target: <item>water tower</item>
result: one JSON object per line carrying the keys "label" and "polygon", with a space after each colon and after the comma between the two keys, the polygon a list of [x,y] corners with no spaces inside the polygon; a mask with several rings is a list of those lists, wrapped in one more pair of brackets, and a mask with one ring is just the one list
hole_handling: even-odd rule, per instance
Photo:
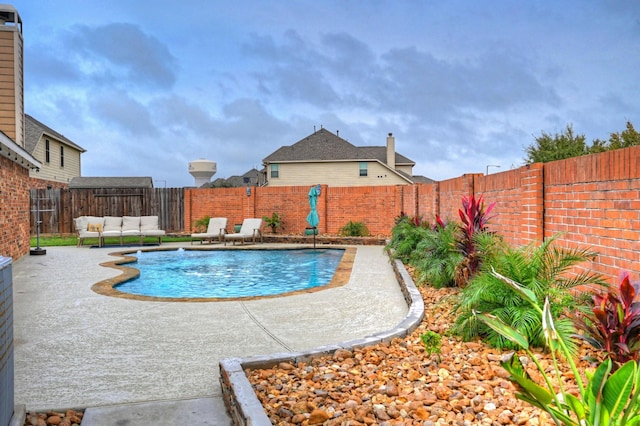
{"label": "water tower", "polygon": [[217,170],[215,162],[202,158],[197,160],[191,161],[189,164],[189,172],[195,179],[195,186],[200,187],[205,184],[210,182],[211,177],[215,174]]}

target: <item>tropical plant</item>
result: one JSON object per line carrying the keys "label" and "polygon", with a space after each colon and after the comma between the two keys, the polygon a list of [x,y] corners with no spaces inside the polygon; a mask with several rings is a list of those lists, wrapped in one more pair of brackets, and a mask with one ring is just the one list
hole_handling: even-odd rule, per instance
{"label": "tropical plant", "polygon": [[270,227],[273,234],[277,233],[277,229],[279,228],[284,229],[282,217],[276,212],[273,212],[271,217],[267,216],[264,216],[263,219],[267,225],[268,226]]}
{"label": "tropical plant", "polygon": [[419,284],[426,283],[436,288],[451,287],[455,285],[454,280],[454,273],[457,266],[463,261],[463,256],[456,246],[456,237],[458,230],[458,225],[451,222],[442,227],[438,226],[433,229],[423,229],[419,235],[421,239],[415,246],[415,248],[410,255],[409,264],[415,267],[415,275],[416,279]]}
{"label": "tropical plant", "polygon": [[439,357],[441,353],[441,335],[433,331],[429,330],[419,336],[424,346],[428,356],[431,356],[435,354]]}
{"label": "tropical plant", "polygon": [[[542,309],[538,298],[533,292],[510,279],[494,272],[496,278],[500,279],[532,306],[542,319],[542,328],[546,345],[551,348],[553,364],[551,370],[546,369],[531,351],[527,337],[514,328],[493,315],[484,313],[476,314],[478,319],[516,345],[525,350],[537,368],[544,381],[543,386],[533,380],[524,368],[519,358],[513,355],[508,359],[500,363],[510,375],[508,379],[518,386],[516,397],[548,413],[556,425],[595,426],[628,426],[640,424],[640,370],[636,361],[629,361],[612,374],[612,361],[608,357],[592,372],[585,372],[588,380],[586,388],[583,382],[572,356],[569,343],[571,338],[558,333],[548,298],[546,297]],[[569,364],[577,389],[577,395],[565,388],[566,377],[561,374],[557,352],[561,353]],[[554,383],[548,373],[555,375]]]}
{"label": "tropical plant", "polygon": [[207,215],[202,218],[195,221],[194,224],[194,228],[195,232],[200,233],[202,233],[206,231],[210,220],[210,216]]}
{"label": "tropical plant", "polygon": [[356,237],[361,236],[369,236],[369,231],[367,227],[363,222],[359,222],[349,221],[346,225],[342,227],[340,231],[340,235]]}
{"label": "tropical plant", "polygon": [[385,248],[389,251],[391,256],[404,262],[408,262],[412,254],[415,253],[416,247],[425,237],[429,229],[422,224],[416,225],[416,220],[408,216],[402,214],[396,219],[396,223],[391,232],[391,238]]}
{"label": "tropical plant", "polygon": [[640,361],[640,303],[635,298],[640,292],[640,281],[632,282],[629,273],[625,271],[620,276],[617,289],[611,288],[606,294],[597,294],[593,296],[594,305],[592,312],[576,319],[576,326],[586,334],[579,336],[595,348],[604,352],[613,362],[613,370],[630,360]]}
{"label": "tropical plant", "polygon": [[494,202],[490,204],[485,208],[482,195],[477,199],[472,195],[469,197],[462,197],[462,204],[463,208],[459,210],[459,215],[462,222],[457,237],[457,247],[464,258],[457,266],[455,271],[454,280],[457,286],[464,287],[475,274],[479,268],[482,260],[480,253],[476,250],[475,235],[482,232],[486,232],[489,219],[491,218],[490,214],[496,203]]}
{"label": "tropical plant", "polygon": [[574,290],[601,289],[606,288],[606,283],[599,274],[584,272],[568,274],[578,264],[592,259],[596,254],[588,249],[558,247],[554,244],[559,235],[555,235],[537,247],[533,244],[515,249],[505,245],[493,254],[491,260],[484,263],[482,269],[460,293],[454,312],[457,316],[452,332],[467,340],[480,337],[489,345],[496,348],[513,349],[514,345],[502,335],[476,319],[474,312],[484,312],[492,314],[511,326],[516,328],[527,337],[529,344],[535,347],[544,347],[545,342],[542,327],[542,319],[539,314],[540,306],[534,307],[517,291],[507,285],[492,272],[495,271],[516,281],[536,296],[536,300],[543,300],[547,296],[553,304],[552,312],[558,332],[567,337],[576,331],[573,322],[565,316],[566,311],[574,312],[584,305],[579,298],[574,297]]}

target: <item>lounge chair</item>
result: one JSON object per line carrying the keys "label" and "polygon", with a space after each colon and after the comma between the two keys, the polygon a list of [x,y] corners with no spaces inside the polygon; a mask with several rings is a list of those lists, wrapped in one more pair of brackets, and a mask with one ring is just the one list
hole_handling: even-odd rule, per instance
{"label": "lounge chair", "polygon": [[203,233],[197,233],[191,234],[191,244],[193,244],[193,241],[199,239],[201,244],[206,240],[210,243],[217,238],[219,242],[222,242],[225,234],[226,234],[227,218],[210,218],[208,226],[207,231]]}
{"label": "lounge chair", "polygon": [[224,237],[224,246],[228,240],[233,241],[234,246],[236,240],[240,240],[243,245],[245,241],[250,240],[255,243],[258,237],[262,243],[262,236],[261,232],[262,220],[261,218],[246,218],[242,223],[240,231],[237,233],[226,234]]}

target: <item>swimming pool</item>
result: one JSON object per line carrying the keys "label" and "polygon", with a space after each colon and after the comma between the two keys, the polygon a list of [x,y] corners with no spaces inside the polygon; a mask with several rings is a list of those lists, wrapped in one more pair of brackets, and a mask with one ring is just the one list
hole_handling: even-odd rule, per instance
{"label": "swimming pool", "polygon": [[321,287],[330,283],[345,252],[344,249],[246,250],[185,250],[138,252],[136,262],[129,264],[140,271],[139,277],[112,286],[114,290],[134,295],[174,299],[191,298],[200,299],[204,298],[224,299],[272,296]]}

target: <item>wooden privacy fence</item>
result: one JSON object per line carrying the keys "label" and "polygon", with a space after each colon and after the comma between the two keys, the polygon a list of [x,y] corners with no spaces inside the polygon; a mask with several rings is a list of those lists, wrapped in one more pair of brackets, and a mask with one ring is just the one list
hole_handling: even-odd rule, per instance
{"label": "wooden privacy fence", "polygon": [[180,188],[147,188],[69,189],[52,188],[54,189],[30,189],[30,224],[31,234],[35,235],[37,231],[38,210],[40,215],[40,234],[66,234],[75,232],[73,222],[74,218],[87,215],[96,216],[143,216],[150,215],[159,216],[159,224],[161,228],[169,232],[178,232],[184,229],[184,190]]}

